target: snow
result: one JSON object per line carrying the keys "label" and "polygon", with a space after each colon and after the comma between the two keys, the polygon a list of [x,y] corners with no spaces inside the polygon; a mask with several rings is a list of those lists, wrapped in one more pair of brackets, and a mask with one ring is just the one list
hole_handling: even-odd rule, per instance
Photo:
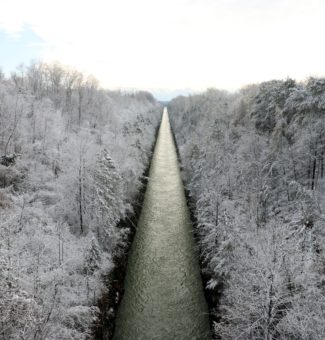
{"label": "snow", "polygon": [[0,86],[0,154],[19,154],[14,165],[0,165],[0,320],[1,334],[7,339],[32,339],[36,337],[46,339],[88,339],[91,327],[98,314],[97,301],[107,289],[102,278],[114,268],[113,258],[117,246],[124,242],[127,231],[116,227],[119,220],[128,213],[141,184],[141,175],[147,166],[159,119],[161,108],[152,98],[141,93],[129,95],[100,89],[96,82],[84,79],[82,74],[58,65],[48,65],[40,63],[27,68],[24,76],[16,74],[15,79],[1,79]]}
{"label": "snow", "polygon": [[324,215],[324,158],[325,142],[324,79],[311,78],[305,83],[299,84],[290,79],[283,81],[272,81],[245,88],[234,94],[211,89],[200,95],[176,98],[169,105],[169,111],[180,152],[185,183],[189,190],[197,223],[197,231],[206,286],[212,299],[212,315],[214,319],[215,335],[229,340],[238,339],[303,339],[320,340],[325,338],[324,318],[325,302],[324,277],[325,250]]}

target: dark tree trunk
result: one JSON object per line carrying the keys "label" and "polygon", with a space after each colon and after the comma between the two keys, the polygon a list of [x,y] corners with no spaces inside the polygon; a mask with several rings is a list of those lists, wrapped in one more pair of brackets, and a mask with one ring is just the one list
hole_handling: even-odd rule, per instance
{"label": "dark tree trunk", "polygon": [[80,157],[79,174],[79,210],[80,226],[80,230],[83,235],[84,230],[83,215],[83,209],[82,204],[83,198],[82,185],[83,187],[82,178],[82,157],[80,153]]}
{"label": "dark tree trunk", "polygon": [[309,156],[308,168],[307,175],[307,179],[308,187],[311,179],[311,157]]}
{"label": "dark tree trunk", "polygon": [[324,150],[322,150],[320,158],[320,177],[323,178],[324,176]]}
{"label": "dark tree trunk", "polygon": [[82,104],[83,96],[82,89],[79,89],[78,93],[79,95],[78,111],[78,119],[79,127],[81,126],[82,110]]}
{"label": "dark tree trunk", "polygon": [[317,151],[315,151],[313,163],[312,176],[311,186],[311,190],[314,190],[315,188],[315,182],[316,174],[317,158]]}
{"label": "dark tree trunk", "polygon": [[216,210],[216,223],[215,221],[216,226],[218,226],[219,220],[219,201],[217,201]]}

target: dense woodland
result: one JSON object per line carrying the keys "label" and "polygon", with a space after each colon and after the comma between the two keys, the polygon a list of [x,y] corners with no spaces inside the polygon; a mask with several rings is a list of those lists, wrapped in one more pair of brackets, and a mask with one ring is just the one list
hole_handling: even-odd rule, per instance
{"label": "dense woodland", "polygon": [[[107,289],[103,278],[114,269],[114,258],[124,252],[130,229],[119,227],[119,222],[132,214],[141,185],[142,174],[147,167],[162,108],[148,92],[126,93],[101,89],[96,79],[57,64],[32,63],[28,66],[21,66],[7,78],[0,71],[0,339],[88,339],[99,312],[96,302]],[[230,340],[323,340],[325,336],[325,131],[325,79],[312,78],[301,84],[290,79],[249,86],[234,94],[209,88],[204,94],[177,98],[169,103],[169,113],[181,157],[184,181],[188,190],[195,218],[203,272],[209,294],[215,339]]]}
{"label": "dense woodland", "polygon": [[325,143],[325,79],[312,78],[302,84],[290,79],[283,81],[271,81],[247,87],[236,93],[232,93],[211,89],[202,94],[188,97],[178,97],[169,104],[169,112],[181,156],[184,180],[190,195],[196,219],[204,276],[209,278],[205,286],[210,292],[214,322],[215,339],[244,340],[321,340],[325,339],[325,177],[324,163]]}
{"label": "dense woodland", "polygon": [[96,79],[57,64],[33,63],[27,67],[21,66],[7,78],[0,71],[0,282],[0,339],[89,339],[91,325],[98,316],[97,301],[106,288],[102,278],[114,268],[113,257],[123,250],[130,229],[118,227],[118,222],[132,213],[132,206],[141,186],[141,176],[147,166],[162,108],[149,93],[143,92],[126,94],[101,89]]}

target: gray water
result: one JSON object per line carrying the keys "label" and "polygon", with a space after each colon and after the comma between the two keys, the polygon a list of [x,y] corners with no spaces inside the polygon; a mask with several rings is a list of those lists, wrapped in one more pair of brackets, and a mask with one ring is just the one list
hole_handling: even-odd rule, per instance
{"label": "gray water", "polygon": [[134,241],[131,248],[125,282],[125,292],[118,312],[114,340],[154,340],[158,339],[171,340],[198,340],[211,339],[209,328],[208,312],[199,271],[198,259],[193,237],[192,228],[179,169],[176,151],[170,127],[167,110],[165,108],[160,128],[151,166],[146,194]]}

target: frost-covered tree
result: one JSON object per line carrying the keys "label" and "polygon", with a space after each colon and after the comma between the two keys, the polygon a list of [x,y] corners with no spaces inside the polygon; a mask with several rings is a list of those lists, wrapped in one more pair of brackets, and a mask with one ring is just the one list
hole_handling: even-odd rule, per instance
{"label": "frost-covered tree", "polygon": [[[128,228],[117,228],[118,221],[131,209],[141,185],[141,177],[148,163],[160,115],[161,107],[150,95],[142,93],[124,93],[102,89],[94,78],[85,76],[60,64],[33,63],[27,67],[21,66],[8,78],[0,76],[0,284],[0,339],[89,339],[91,325],[98,319],[97,301],[108,288],[102,277],[108,277],[115,264],[116,249],[125,246]],[[125,124],[135,128],[124,134]]]}
{"label": "frost-covered tree", "polygon": [[97,238],[102,246],[106,249],[112,249],[112,246],[115,244],[118,237],[117,232],[116,225],[119,220],[124,214],[124,210],[122,177],[120,176],[116,167],[109,155],[107,149],[103,149],[98,153],[94,173],[94,179],[95,197],[92,208],[96,210],[96,219],[95,221]]}
{"label": "frost-covered tree", "polygon": [[305,83],[297,83],[290,79],[283,81],[277,80],[247,87],[232,95],[221,91],[209,90],[201,95],[175,98],[169,105],[169,113],[181,156],[184,180],[188,189],[197,222],[196,231],[201,251],[202,268],[214,323],[216,339],[304,339],[317,340],[325,336],[324,323],[324,298],[325,294],[323,282],[324,270],[324,169],[324,79],[311,78]]}

